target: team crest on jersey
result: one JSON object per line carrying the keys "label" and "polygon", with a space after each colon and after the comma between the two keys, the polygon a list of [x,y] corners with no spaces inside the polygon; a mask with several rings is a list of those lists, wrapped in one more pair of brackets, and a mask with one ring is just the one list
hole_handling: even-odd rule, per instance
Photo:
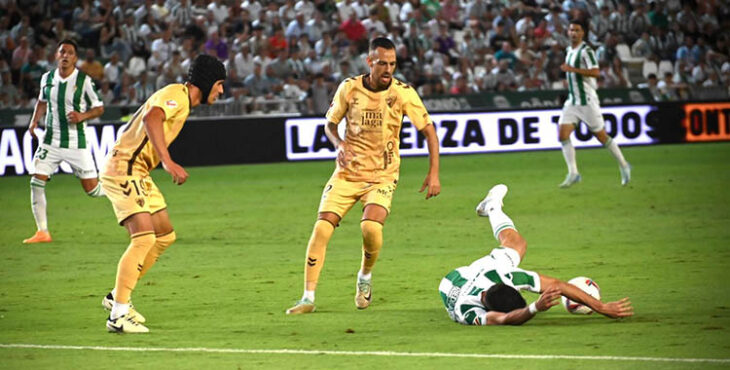
{"label": "team crest on jersey", "polygon": [[396,97],[391,95],[386,98],[386,104],[388,105],[391,109],[396,100]]}
{"label": "team crest on jersey", "polygon": [[176,108],[178,105],[176,101],[171,99],[165,102],[166,106],[168,106],[170,108]]}
{"label": "team crest on jersey", "polygon": [[140,207],[144,207],[145,202],[144,198],[140,197],[139,196],[136,200],[136,202]]}

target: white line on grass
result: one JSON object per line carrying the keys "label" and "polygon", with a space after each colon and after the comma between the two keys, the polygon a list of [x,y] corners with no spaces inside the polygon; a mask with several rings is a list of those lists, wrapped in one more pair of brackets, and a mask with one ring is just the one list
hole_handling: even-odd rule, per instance
{"label": "white line on grass", "polygon": [[107,351],[138,352],[192,352],[215,353],[254,354],[280,354],[315,355],[366,356],[401,357],[429,357],[464,358],[511,359],[554,360],[586,360],[611,361],[675,362],[686,363],[730,363],[730,358],[683,358],[649,357],[611,356],[556,355],[481,354],[455,353],[425,352],[362,351],[303,350],[291,349],[248,349],[226,348],[205,348],[201,347],[185,348],[143,347],[118,347],[96,346],[52,345],[28,344],[0,344],[0,348],[50,349],[55,350],[84,350]]}

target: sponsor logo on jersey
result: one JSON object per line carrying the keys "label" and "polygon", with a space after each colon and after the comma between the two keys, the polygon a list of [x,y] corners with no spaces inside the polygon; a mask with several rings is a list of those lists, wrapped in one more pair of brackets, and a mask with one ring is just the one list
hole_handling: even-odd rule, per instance
{"label": "sponsor logo on jersey", "polygon": [[145,202],[144,198],[140,197],[138,197],[137,199],[136,197],[136,202],[140,207],[144,207]]}
{"label": "sponsor logo on jersey", "polygon": [[176,108],[178,105],[176,101],[172,99],[165,101],[165,105],[169,107],[170,108]]}

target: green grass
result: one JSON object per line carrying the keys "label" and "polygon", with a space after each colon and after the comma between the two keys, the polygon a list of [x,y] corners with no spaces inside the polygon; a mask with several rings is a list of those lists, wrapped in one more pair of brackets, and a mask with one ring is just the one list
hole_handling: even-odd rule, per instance
{"label": "green grass", "polygon": [[[333,167],[332,161],[191,168],[189,182],[178,188],[162,170],[152,176],[165,195],[178,239],[139,285],[134,294],[135,305],[147,318],[152,333],[133,337],[106,333],[101,298],[112,288],[118,260],[129,242],[125,230],[117,225],[108,200],[86,198],[75,177],[58,175],[46,186],[53,244],[23,246],[20,241],[34,233],[27,178],[0,178],[0,343],[126,347],[328,350],[596,356],[634,356],[680,358],[730,358],[730,295],[728,290],[730,254],[730,143],[624,148],[625,155],[634,166],[634,180],[622,189],[616,164],[604,149],[577,150],[583,182],[568,190],[557,189],[566,169],[559,151],[442,157],[442,195],[426,202],[418,191],[427,169],[427,158],[405,158],[392,212],[384,230],[385,245],[374,274],[374,304],[366,311],[356,311],[353,302],[355,276],[360,262],[359,205],[344,220],[331,241],[317,294],[317,313],[289,318],[283,312],[300,297],[305,249],[323,186]],[[497,245],[487,220],[475,216],[474,207],[489,187],[502,181],[511,187],[504,207],[530,245],[521,267],[564,279],[584,274],[599,282],[605,300],[631,296],[637,316],[619,322],[598,316],[575,316],[557,307],[520,327],[464,327],[449,321],[436,291],[441,277],[455,267],[470,263]],[[499,368],[727,368],[730,364],[593,360],[490,359],[285,354],[130,352],[78,350],[0,348],[0,369],[59,368],[335,368],[458,368],[492,366]]]}

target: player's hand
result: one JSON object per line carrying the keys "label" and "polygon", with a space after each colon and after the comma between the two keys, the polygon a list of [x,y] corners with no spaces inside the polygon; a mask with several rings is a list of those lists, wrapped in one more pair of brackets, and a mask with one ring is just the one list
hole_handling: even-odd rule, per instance
{"label": "player's hand", "polygon": [[351,150],[346,142],[343,141],[339,143],[337,153],[337,161],[338,165],[342,168],[346,168],[347,165],[351,162],[355,155],[355,153]]}
{"label": "player's hand", "polygon": [[70,123],[74,123],[75,124],[80,122],[83,121],[83,117],[82,113],[74,111],[67,113],[67,119],[68,119]]}
{"label": "player's hand", "polygon": [[574,68],[565,63],[563,63],[560,67],[561,71],[566,72],[572,72]]}
{"label": "player's hand", "polygon": [[426,194],[426,199],[436,196],[440,194],[441,187],[439,178],[437,174],[433,174],[429,173],[426,177],[421,188],[420,188],[419,192],[423,192],[425,189],[429,189]]}
{"label": "player's hand", "polygon": [[545,290],[540,296],[536,302],[536,308],[540,311],[546,311],[559,303],[560,294],[560,290],[555,286],[551,286],[551,287]]}
{"label": "player's hand", "polygon": [[172,161],[170,161],[167,163],[163,162],[163,167],[165,171],[169,173],[172,177],[173,183],[178,184],[176,185],[181,185],[185,182],[188,177],[188,173],[184,169],[183,167],[179,165]]}
{"label": "player's hand", "polygon": [[36,140],[38,139],[36,134],[35,131],[39,123],[31,120],[28,129],[32,138],[36,139]]}
{"label": "player's hand", "polygon": [[603,303],[603,304],[599,313],[611,318],[619,318],[628,317],[633,315],[633,308],[630,301],[628,297],[626,297],[618,301],[610,302]]}

